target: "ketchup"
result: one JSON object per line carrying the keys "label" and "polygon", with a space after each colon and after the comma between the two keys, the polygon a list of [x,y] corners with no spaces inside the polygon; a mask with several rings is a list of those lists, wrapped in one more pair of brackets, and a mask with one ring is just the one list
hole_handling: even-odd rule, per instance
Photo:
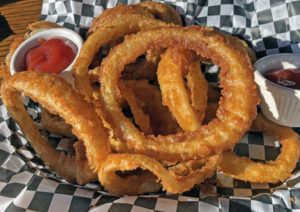
{"label": "ketchup", "polygon": [[59,74],[71,64],[75,57],[77,52],[77,48],[74,43],[69,40],[62,38],[54,38],[47,40],[40,40],[40,45],[34,47],[27,52],[25,56],[25,64],[26,70],[39,70],[45,72]]}
{"label": "ketchup", "polygon": [[267,79],[279,85],[290,88],[299,89],[300,89],[300,69],[282,69],[278,70],[272,70],[264,73],[263,76]]}

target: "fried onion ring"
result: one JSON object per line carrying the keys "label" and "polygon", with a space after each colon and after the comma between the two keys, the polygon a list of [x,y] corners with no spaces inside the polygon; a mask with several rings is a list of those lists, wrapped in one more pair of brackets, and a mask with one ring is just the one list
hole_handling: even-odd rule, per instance
{"label": "fried onion ring", "polygon": [[[156,29],[141,31],[134,35],[127,36],[126,40],[114,48],[102,63],[100,77],[103,115],[105,119],[113,128],[116,136],[126,143],[129,148],[140,154],[144,154],[159,160],[176,161],[205,158],[216,153],[219,153],[225,150],[232,149],[239,139],[249,128],[253,119],[256,117],[256,106],[259,100],[256,85],[254,81],[253,70],[248,56],[244,49],[234,49],[224,35],[217,30],[209,28],[203,28],[196,26],[184,27],[174,26]],[[142,54],[150,47],[158,46],[165,48],[172,47],[180,47],[196,51],[200,55],[204,58],[210,58],[217,65],[221,67],[220,78],[220,85],[223,89],[216,118],[211,121],[208,125],[203,126],[198,130],[194,132],[190,132],[178,133],[174,135],[162,136],[144,136],[126,119],[117,103],[119,96],[118,81],[125,65],[130,62],[135,60],[138,56]]]}
{"label": "fried onion ring", "polygon": [[[93,105],[83,100],[82,96],[75,91],[70,84],[66,82],[63,78],[57,75],[44,73],[37,71],[27,71],[16,73],[11,77],[4,80],[1,87],[2,100],[10,114],[23,131],[27,139],[45,163],[47,165],[61,176],[70,181],[76,180],[79,184],[83,184],[95,178],[93,170],[97,172],[110,151],[108,140],[108,135],[106,130],[103,126],[101,120],[95,111]],[[74,135],[84,142],[87,152],[87,156],[89,163],[85,162],[79,165],[75,158],[69,158],[62,154],[57,153],[53,147],[42,137],[39,131],[26,111],[19,95],[19,92],[37,101],[51,113],[60,115],[68,124],[72,125]]]}
{"label": "fried onion ring", "polygon": [[[109,9],[105,10],[99,17],[93,20],[93,23],[89,30],[87,34],[89,36],[98,28],[111,27],[115,27],[110,23],[114,20],[124,16],[125,15],[142,15],[146,17],[155,19],[157,17],[158,19],[167,23],[172,23],[182,25],[180,16],[173,7],[162,3],[156,2],[143,2],[133,5],[124,5],[119,6]],[[160,55],[164,49],[158,48],[151,49],[147,50],[145,58],[138,59],[133,63],[129,64],[125,66],[122,78],[126,80],[135,79],[137,80],[142,79],[154,79],[156,72],[158,63],[160,59]],[[108,42],[110,47],[112,42],[114,46],[115,45],[121,42],[119,38]],[[135,21],[139,21],[138,16]],[[99,59],[96,60],[99,61]]]}
{"label": "fried onion ring", "polygon": [[298,134],[290,128],[278,125],[272,122],[267,119],[260,113],[253,122],[252,129],[256,131],[261,131],[278,139],[282,147],[281,154],[273,161],[269,161],[265,163],[252,161],[249,157],[238,157],[235,153],[231,152],[223,152],[223,158],[220,163],[218,169],[228,175],[236,179],[242,180],[247,182],[258,183],[275,183],[282,182],[292,175],[290,174],[295,168],[299,158],[299,150],[298,146],[299,142],[298,138]]}
{"label": "fried onion ring", "polygon": [[[164,105],[168,106],[170,110],[183,130],[188,132],[192,132],[199,129],[201,126],[205,113],[207,98],[208,83],[207,82],[202,74],[199,61],[193,62],[195,57],[190,50],[179,48],[168,48],[161,57],[161,60],[158,66],[157,77],[161,91]],[[186,86],[183,78],[186,74],[188,70],[187,83],[190,92],[187,92]]]}
{"label": "fried onion ring", "polygon": [[127,171],[134,170],[140,168],[144,170],[148,170],[154,174],[158,179],[163,186],[163,190],[165,190],[170,193],[182,193],[191,189],[194,185],[202,182],[206,179],[213,176],[215,172],[217,166],[221,158],[220,155],[215,155],[208,158],[204,166],[199,169],[191,169],[187,175],[176,175],[174,171],[169,171],[165,168],[156,160],[146,156],[137,154],[127,154],[111,154],[103,165],[98,177],[102,184],[109,192],[117,195],[128,194],[128,193],[134,195],[145,192],[145,189],[143,187],[136,184],[132,186],[132,179],[124,179],[120,177],[116,174],[116,171]]}
{"label": "fried onion ring", "polygon": [[131,14],[129,15],[124,15],[119,19],[114,19],[110,22],[109,26],[99,27],[95,32],[90,35],[82,47],[78,57],[73,67],[74,69],[73,75],[74,75],[76,89],[82,94],[90,101],[93,97],[93,90],[89,80],[88,69],[89,66],[92,61],[94,55],[99,51],[100,47],[110,42],[111,41],[128,34],[134,33],[144,29],[154,28],[167,25],[166,23],[161,21],[138,14]]}

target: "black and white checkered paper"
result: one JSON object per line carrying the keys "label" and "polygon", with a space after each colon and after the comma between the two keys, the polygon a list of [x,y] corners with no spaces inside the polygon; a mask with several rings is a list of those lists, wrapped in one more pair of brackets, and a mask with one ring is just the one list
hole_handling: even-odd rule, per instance
{"label": "black and white checkered paper", "polygon": [[[213,211],[300,211],[300,162],[292,175],[285,183],[273,184],[259,184],[242,182],[225,176],[221,173],[217,173],[215,177],[181,195],[177,195],[161,192],[136,196],[115,196],[105,192],[98,181],[82,186],[65,181],[50,170],[36,154],[8,113],[0,100],[0,211],[126,211]],[[203,26],[215,27],[246,40],[255,51],[258,58],[271,54],[287,52],[300,52],[300,1],[286,0],[242,0],[214,0],[204,1],[185,0],[181,1],[160,1],[174,6],[181,15],[182,19],[186,25],[197,24]],[[44,0],[40,19],[54,22],[77,31],[84,37],[85,33],[91,24],[93,19],[101,14],[104,9],[116,6],[117,0],[108,1],[98,0]],[[267,135],[255,132],[250,132],[241,139],[235,150],[239,155],[248,156],[256,161],[265,161],[274,160],[280,152],[279,142]],[[59,152],[67,149],[70,141],[68,139],[49,135],[49,141]],[[24,99],[24,104],[34,120],[40,120],[39,106],[28,99]],[[140,1],[126,1],[119,1],[125,4],[134,4]],[[207,78],[215,79],[208,73]],[[300,133],[300,129],[295,130]]]}

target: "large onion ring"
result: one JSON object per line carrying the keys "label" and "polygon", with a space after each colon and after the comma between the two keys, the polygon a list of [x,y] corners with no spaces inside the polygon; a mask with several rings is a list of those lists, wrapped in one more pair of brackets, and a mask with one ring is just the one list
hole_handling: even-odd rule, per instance
{"label": "large onion ring", "polygon": [[[105,10],[100,16],[93,20],[93,23],[88,32],[88,36],[94,32],[97,28],[102,27],[113,27],[111,23],[114,19],[119,19],[126,15],[130,15],[135,14],[142,15],[148,18],[157,18],[167,23],[172,23],[182,25],[180,15],[176,12],[174,8],[168,5],[157,2],[143,2],[133,5],[119,5],[113,8]],[[125,70],[122,75],[122,79],[154,79],[158,63],[160,59],[160,55],[164,49],[158,48],[154,49],[149,49],[146,53],[146,57],[143,59],[138,59],[133,63],[129,64],[124,68]],[[122,36],[116,40],[110,41],[109,46],[113,45],[114,46],[122,40]],[[99,58],[97,63],[95,64],[99,63]]]}
{"label": "large onion ring", "polygon": [[275,183],[282,182],[286,179],[291,176],[291,172],[295,169],[299,156],[299,150],[298,146],[299,142],[298,138],[298,134],[291,129],[290,128],[278,125],[266,119],[263,115],[259,114],[253,122],[252,129],[257,131],[261,131],[278,139],[282,147],[281,153],[276,160],[265,163],[252,161],[249,157],[238,157],[235,153],[231,152],[224,152],[221,162],[218,167],[219,171],[223,171],[225,174],[237,179],[249,182],[260,183]]}
{"label": "large onion ring", "polygon": [[99,51],[100,47],[110,42],[111,41],[128,34],[134,33],[144,29],[154,28],[167,25],[166,23],[158,20],[141,15],[137,14],[131,14],[129,15],[124,15],[119,19],[113,19],[110,23],[109,27],[99,27],[94,33],[89,36],[87,40],[84,44],[76,61],[73,67],[74,69],[73,73],[75,80],[75,86],[78,91],[82,94],[90,101],[93,97],[93,89],[90,82],[88,72],[88,68],[95,54]]}
{"label": "large onion ring", "polygon": [[[259,100],[256,85],[254,81],[253,70],[247,53],[242,50],[234,49],[223,34],[216,30],[209,28],[202,28],[197,26],[185,27],[174,26],[138,32],[137,34],[128,36],[126,40],[114,48],[102,63],[100,77],[103,115],[106,120],[113,128],[116,136],[124,140],[129,148],[134,149],[136,153],[144,154],[155,158],[159,160],[184,160],[202,158],[233,148],[239,139],[249,128],[256,115],[256,106]],[[133,124],[129,122],[123,114],[117,102],[119,97],[118,81],[125,65],[135,60],[140,55],[144,53],[148,48],[157,46],[165,48],[170,47],[181,47],[196,51],[200,55],[205,58],[210,58],[217,65],[221,67],[220,78],[220,84],[223,96],[220,101],[220,105],[217,111],[217,117],[211,121],[208,125],[202,126],[198,131],[179,133],[173,135],[154,137],[156,136],[144,136],[137,130]]]}
{"label": "large onion ring", "polygon": [[[181,128],[185,131],[190,132],[197,130],[201,127],[202,122],[204,118],[206,108],[208,84],[201,72],[200,61],[193,61],[195,57],[190,50],[179,48],[168,48],[161,56],[161,60],[159,63],[157,73],[157,77],[162,95],[164,105],[168,106],[168,107],[176,119]],[[183,78],[187,73],[188,70],[187,84],[190,92],[187,92],[186,86]]]}
{"label": "large onion ring", "polygon": [[[94,173],[92,171],[97,172],[110,151],[110,147],[108,141],[108,134],[103,125],[101,120],[95,111],[93,105],[84,101],[82,96],[75,91],[63,78],[57,75],[43,73],[36,71],[17,72],[11,77],[4,80],[1,87],[1,93],[3,102],[10,114],[23,131],[27,139],[45,163],[53,170],[63,177],[69,180],[77,180],[81,184],[89,181],[90,178],[80,178],[81,175],[88,177]],[[69,158],[56,152],[54,148],[43,138],[25,109],[19,95],[19,91],[30,97],[35,101],[37,101],[51,113],[60,115],[68,124],[72,125],[74,134],[78,139],[83,141],[86,147],[89,166],[87,162],[82,166],[77,166],[75,158]]]}

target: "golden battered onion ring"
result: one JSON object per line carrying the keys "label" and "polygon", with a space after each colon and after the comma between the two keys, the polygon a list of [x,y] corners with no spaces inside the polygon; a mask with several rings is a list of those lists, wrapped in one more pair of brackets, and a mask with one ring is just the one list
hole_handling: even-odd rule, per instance
{"label": "golden battered onion ring", "polygon": [[[157,177],[150,172],[138,169],[131,169],[120,167],[114,167],[114,170],[108,170],[105,168],[100,171],[98,176],[101,176],[101,185],[104,186],[107,191],[112,194],[119,195],[134,195],[148,193],[152,192],[156,192],[160,190],[162,186],[161,184],[157,182]],[[111,158],[106,162],[111,162],[111,160],[114,160],[112,165],[119,165],[118,161],[116,161],[119,154],[114,154],[116,157]],[[119,176],[119,173],[126,175],[128,172],[130,176]],[[134,173],[138,171],[138,175]],[[132,163],[128,160],[127,162]]]}
{"label": "golden battered onion ring", "polygon": [[[88,182],[95,177],[93,171],[97,172],[110,151],[107,132],[104,128],[101,120],[95,111],[93,105],[84,101],[82,96],[75,91],[70,84],[66,82],[63,78],[57,75],[34,71],[17,72],[12,77],[5,79],[1,87],[2,100],[10,114],[23,131],[27,139],[45,163],[53,170],[66,179],[71,181],[76,180],[80,184]],[[60,115],[68,124],[72,125],[74,134],[78,139],[83,141],[86,147],[89,164],[85,163],[78,167],[75,158],[68,158],[63,154],[57,153],[53,147],[43,138],[25,109],[19,95],[20,92],[36,101],[37,101],[51,113]]]}
{"label": "golden battered onion ring", "polygon": [[261,131],[278,139],[282,147],[281,154],[273,161],[269,161],[265,163],[252,161],[249,157],[238,157],[235,153],[231,152],[223,152],[223,158],[220,163],[218,169],[228,175],[236,179],[242,180],[247,182],[260,183],[275,183],[282,182],[291,176],[291,172],[295,169],[299,156],[299,150],[298,146],[299,142],[298,138],[298,134],[290,128],[278,125],[272,122],[267,119],[260,113],[253,122],[252,129],[257,131]]}
{"label": "golden battered onion ring", "polygon": [[[93,97],[93,90],[89,79],[88,72],[88,68],[92,60],[94,55],[99,51],[100,47],[114,40],[127,34],[131,34],[144,29],[148,29],[167,25],[166,23],[158,20],[141,15],[137,14],[131,14],[129,15],[124,15],[119,19],[113,19],[110,23],[109,27],[107,26],[103,27],[99,27],[94,33],[90,35],[82,47],[79,55],[73,67],[74,69],[73,75],[74,75],[76,89],[82,94],[90,101]],[[134,62],[135,61],[129,61]]]}
{"label": "golden battered onion ring", "polygon": [[[204,115],[199,115],[203,113],[205,113],[206,108],[206,104],[208,100],[208,83],[202,73],[199,60],[196,62],[192,63],[189,67],[189,72],[186,77],[187,81],[187,85],[191,94],[191,106],[195,108],[197,112],[196,114],[200,117],[200,121],[202,122],[204,118]],[[201,95],[200,92],[204,94]]]}
{"label": "golden battered onion ring", "polygon": [[[110,24],[114,19],[118,19],[125,15],[142,15],[146,17],[155,19],[155,15],[158,19],[167,23],[171,23],[178,24],[182,25],[180,16],[173,7],[157,2],[145,2],[134,5],[124,5],[119,6],[109,9],[105,10],[99,17],[93,20],[93,23],[87,34],[88,36],[94,32],[97,28],[102,27],[114,27]],[[154,79],[160,57],[159,57],[163,50],[164,49],[158,48],[153,49],[149,49],[146,53],[146,58],[137,60],[133,63],[129,64],[125,66],[122,78],[126,80],[133,79],[139,80],[140,79]],[[111,40],[109,44],[114,43],[114,45],[121,42],[115,40]],[[134,21],[140,21],[138,19]]]}
{"label": "golden battered onion ring", "polygon": [[[190,132],[197,130],[201,127],[202,122],[204,118],[206,106],[207,98],[208,83],[207,82],[202,74],[199,61],[193,62],[195,58],[191,51],[181,48],[168,48],[163,54],[159,63],[157,73],[157,78],[159,83],[164,105],[168,106],[168,107],[176,119],[181,128],[185,131]],[[183,77],[185,76],[187,71],[183,69],[188,69],[187,84],[190,89],[190,92],[187,91]]]}
{"label": "golden battered onion ring", "polygon": [[137,185],[133,186],[130,179],[124,179],[118,176],[115,172],[119,170],[122,171],[127,171],[134,170],[138,168],[152,172],[158,179],[163,186],[163,190],[165,190],[170,193],[182,193],[191,189],[194,185],[202,182],[206,179],[213,176],[215,172],[217,166],[221,158],[220,155],[215,155],[208,158],[206,164],[202,168],[198,169],[192,170],[186,175],[176,175],[174,171],[169,171],[165,168],[156,160],[144,155],[134,154],[127,154],[111,154],[103,165],[98,177],[102,184],[109,192],[117,195],[128,194],[128,193],[134,195],[145,192],[144,188]]}
{"label": "golden battered onion ring", "polygon": [[[173,161],[204,158],[214,154],[219,153],[225,150],[232,149],[239,139],[249,128],[253,119],[256,117],[256,106],[259,100],[256,85],[254,81],[253,69],[250,63],[250,59],[245,51],[234,49],[223,34],[217,30],[209,28],[202,28],[197,26],[183,27],[176,26],[156,29],[141,31],[134,35],[127,36],[126,40],[114,48],[102,63],[100,77],[103,116],[108,123],[113,127],[116,137],[120,138],[131,149],[140,154],[144,154],[159,160]],[[173,47],[181,47],[196,51],[200,55],[204,58],[210,58],[217,65],[221,67],[220,78],[220,85],[222,88],[222,95],[217,113],[217,117],[208,124],[193,132],[178,133],[174,135],[162,136],[144,136],[127,119],[123,114],[117,102],[119,97],[118,81],[125,65],[130,62],[135,60],[138,56],[142,54],[150,47],[156,47],[157,45],[164,48]]]}

